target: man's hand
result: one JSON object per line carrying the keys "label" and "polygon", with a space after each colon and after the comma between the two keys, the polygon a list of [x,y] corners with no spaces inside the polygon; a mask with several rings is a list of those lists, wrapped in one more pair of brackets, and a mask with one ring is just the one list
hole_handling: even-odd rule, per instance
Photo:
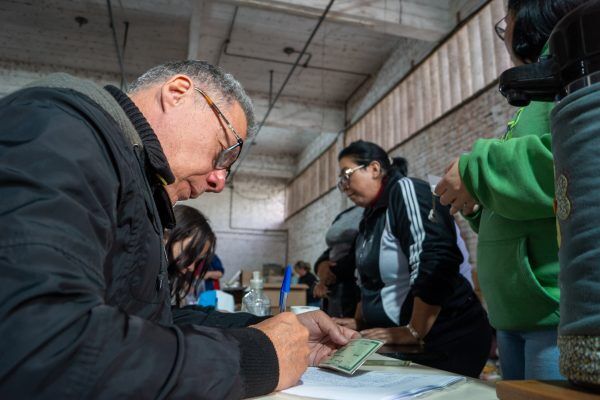
{"label": "man's hand", "polygon": [[475,211],[477,206],[476,202],[467,190],[463,182],[459,172],[459,160],[457,157],[449,166],[446,170],[446,173],[435,189],[435,193],[440,197],[440,203],[443,205],[451,205],[450,213],[453,215],[460,211],[465,215],[469,215]]}
{"label": "man's hand", "polygon": [[333,321],[337,324],[343,327],[353,330],[357,330],[358,325],[356,319],[354,318],[333,318]]}
{"label": "man's hand", "polygon": [[363,338],[374,339],[383,341],[387,344],[392,344],[415,345],[420,343],[410,332],[407,327],[394,327],[392,328],[376,328],[364,330],[360,332]]}
{"label": "man's hand", "polygon": [[309,365],[316,366],[326,357],[333,353],[337,349],[342,346],[347,344],[351,339],[360,338],[359,333],[351,329],[336,324],[331,318],[321,311],[302,313],[298,315],[298,319],[309,330],[309,344],[310,350]]}
{"label": "man's hand", "polygon": [[316,298],[326,298],[328,294],[329,291],[327,287],[324,283],[320,281],[320,282],[317,283],[313,289],[313,296]]}
{"label": "man's hand", "polygon": [[314,343],[309,346],[309,331],[311,340],[315,334],[301,323],[295,314],[285,312],[268,319],[252,327],[260,330],[267,335],[273,344],[277,354],[279,369],[279,380],[276,390],[278,391],[291,387],[297,383],[309,364],[309,355],[313,359],[312,351],[314,347]]}

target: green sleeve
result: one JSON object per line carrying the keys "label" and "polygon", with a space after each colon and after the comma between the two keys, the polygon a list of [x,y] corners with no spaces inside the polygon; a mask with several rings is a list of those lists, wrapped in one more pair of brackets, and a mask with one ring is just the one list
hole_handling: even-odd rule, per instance
{"label": "green sleeve", "polygon": [[553,160],[551,150],[551,135],[547,133],[539,136],[531,135],[513,138],[509,140],[483,139],[476,141],[471,152],[460,157],[459,166],[461,176],[466,187],[472,196],[484,207],[508,219],[525,220],[553,217],[554,182],[553,171]]}

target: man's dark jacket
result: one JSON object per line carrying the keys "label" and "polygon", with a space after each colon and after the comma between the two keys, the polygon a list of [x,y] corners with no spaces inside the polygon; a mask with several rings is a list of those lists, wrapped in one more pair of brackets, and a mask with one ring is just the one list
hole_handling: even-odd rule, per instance
{"label": "man's dark jacket", "polygon": [[[115,88],[104,88],[60,74],[31,87],[17,92],[0,100],[0,399],[47,398],[55,399],[180,398],[215,399],[254,396],[272,391],[279,380],[275,350],[265,334],[255,329],[221,329],[188,324],[175,327],[171,312],[160,216],[153,194],[161,192],[160,181],[172,182],[173,178],[157,138],[142,114],[128,97]],[[191,310],[187,316],[188,322],[196,320]]]}

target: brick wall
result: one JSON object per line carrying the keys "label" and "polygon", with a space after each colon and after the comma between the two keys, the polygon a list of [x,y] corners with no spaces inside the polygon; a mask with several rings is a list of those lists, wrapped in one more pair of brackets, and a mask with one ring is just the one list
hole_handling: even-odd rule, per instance
{"label": "brick wall", "polygon": [[413,39],[399,38],[396,46],[375,76],[356,93],[349,101],[347,110],[349,122],[355,122],[371,107],[375,104],[405,76],[412,68],[426,57],[437,44],[434,42],[426,42]]}
{"label": "brick wall", "polygon": [[[401,156],[407,159],[409,163],[409,175],[426,180],[428,174],[441,176],[448,165],[453,159],[470,149],[475,140],[479,138],[487,138],[500,137],[505,131],[507,122],[515,111],[498,92],[497,87],[494,83],[479,95],[448,114],[390,152],[391,156]],[[459,216],[457,220],[469,248],[472,264],[476,266],[476,236],[471,230],[465,220]]]}

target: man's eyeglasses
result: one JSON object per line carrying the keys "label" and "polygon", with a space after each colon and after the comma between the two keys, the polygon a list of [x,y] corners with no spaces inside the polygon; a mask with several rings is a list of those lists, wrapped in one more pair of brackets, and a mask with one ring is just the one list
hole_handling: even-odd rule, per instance
{"label": "man's eyeglasses", "polygon": [[237,142],[233,145],[223,149],[219,154],[214,164],[214,168],[218,170],[227,170],[227,176],[229,176],[231,166],[233,165],[240,155],[244,142],[233,127],[232,125],[213,101],[204,91],[196,87],[193,88],[202,95],[213,110],[223,121],[236,138]]}
{"label": "man's eyeglasses", "polygon": [[494,28],[495,32],[500,39],[500,40],[504,41],[506,28],[506,17],[504,17],[498,21],[495,25]]}
{"label": "man's eyeglasses", "polygon": [[338,179],[338,183],[337,185],[339,190],[343,192],[343,191],[347,189],[349,185],[350,179],[353,173],[360,169],[365,167],[365,165],[359,165],[359,166],[352,168],[348,168],[342,171],[339,176]]}

